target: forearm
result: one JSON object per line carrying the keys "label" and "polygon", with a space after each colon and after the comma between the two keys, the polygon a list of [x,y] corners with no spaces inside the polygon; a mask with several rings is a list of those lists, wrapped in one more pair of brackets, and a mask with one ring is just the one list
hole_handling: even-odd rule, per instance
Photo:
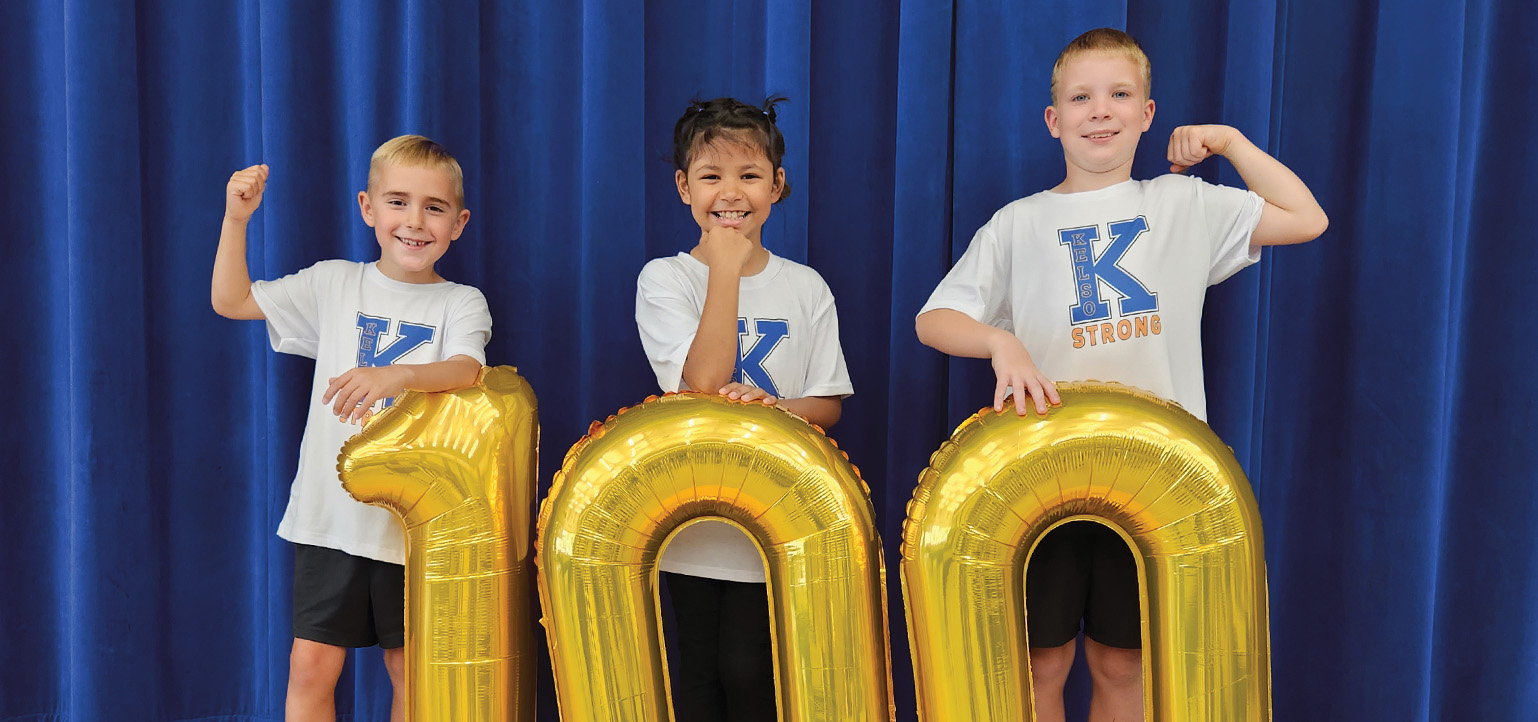
{"label": "forearm", "polygon": [[684,384],[691,390],[713,393],[731,381],[736,364],[738,351],[737,321],[739,274],[712,269],[707,284],[707,293],[696,333],[687,355],[682,373]]}
{"label": "forearm", "polygon": [[213,270],[211,288],[211,301],[213,309],[222,316],[237,319],[259,319],[263,317],[251,294],[251,284],[246,257],[246,229],[248,220],[235,220],[226,216],[223,222]]}
{"label": "forearm", "polygon": [[992,358],[997,344],[1007,339],[1014,340],[1013,335],[1002,329],[984,324],[957,310],[941,308],[932,310],[922,314],[917,318],[915,327],[919,340],[926,345],[949,355],[976,358]]}
{"label": "forearm", "polygon": [[1304,182],[1286,166],[1257,147],[1240,133],[1235,130],[1233,139],[1222,153],[1234,167],[1249,189],[1261,197],[1270,207],[1262,213],[1279,216],[1273,219],[1263,217],[1263,227],[1258,227],[1254,244],[1261,245],[1299,243],[1318,237],[1329,224],[1326,214]]}
{"label": "forearm", "polygon": [[825,430],[830,429],[841,417],[842,398],[838,397],[811,396],[795,399],[781,399],[777,400],[778,405],[801,416]]}
{"label": "forearm", "polygon": [[474,385],[478,379],[482,364],[473,358],[463,355],[457,355],[447,360],[424,364],[396,364],[391,367],[400,370],[405,374],[401,385],[403,389],[429,392],[454,391]]}

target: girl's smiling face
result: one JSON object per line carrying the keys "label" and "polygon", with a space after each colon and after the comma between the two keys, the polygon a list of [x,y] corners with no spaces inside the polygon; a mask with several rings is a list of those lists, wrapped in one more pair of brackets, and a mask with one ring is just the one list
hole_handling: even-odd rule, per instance
{"label": "girl's smiling face", "polygon": [[705,234],[715,227],[733,228],[756,243],[761,243],[761,230],[773,204],[779,199],[784,184],[784,170],[774,168],[766,154],[755,145],[727,137],[710,144],[698,147],[690,158],[688,171],[675,171],[675,180],[681,200],[690,207],[693,217]]}

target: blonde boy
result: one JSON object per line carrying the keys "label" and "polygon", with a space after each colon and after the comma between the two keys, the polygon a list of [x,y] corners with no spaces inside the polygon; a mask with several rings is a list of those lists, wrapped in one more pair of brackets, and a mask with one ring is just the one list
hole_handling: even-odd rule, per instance
{"label": "blonde boy", "polygon": [[[1205,420],[1200,323],[1205,290],[1259,259],[1261,246],[1302,243],[1322,234],[1327,216],[1298,177],[1231,127],[1220,125],[1181,126],[1172,132],[1167,152],[1175,174],[1215,154],[1227,158],[1251,190],[1242,191],[1171,173],[1145,182],[1131,180],[1132,160],[1141,134],[1150,128],[1155,112],[1149,59],[1132,37],[1111,28],[1081,34],[1060,53],[1052,75],[1052,103],[1043,114],[1049,133],[1063,144],[1066,178],[1054,188],[1008,204],[978,231],[967,251],[933,293],[915,321],[920,341],[948,354],[991,359],[997,378],[993,407],[1002,411],[1007,391],[1013,388],[1016,413],[1025,414],[1028,397],[1038,415],[1060,401],[1052,380],[1096,379],[1128,383],[1176,401]],[[1027,612],[1036,720],[1063,720],[1062,688],[1076,651],[1075,640],[1083,620],[1086,659],[1093,679],[1090,721],[1143,719],[1139,612],[1135,561],[1119,536],[1095,523],[1074,523],[1053,532],[1038,545],[1027,571]]]}
{"label": "blonde boy", "polygon": [[391,720],[402,720],[404,538],[399,524],[390,511],[356,502],[341,487],[335,467],[341,445],[371,413],[404,390],[445,391],[473,385],[482,366],[492,323],[485,299],[477,289],[443,280],[434,267],[468,222],[460,165],[444,148],[421,136],[399,136],[378,147],[371,160],[367,189],[358,194],[359,209],[381,248],[373,264],[330,259],[278,280],[251,283],[245,259],[247,222],[260,204],[270,170],[263,164],[237,171],[228,182],[225,215],[211,283],[213,310],[231,319],[265,319],[273,349],[316,359],[308,417],[289,503],[277,533],[295,544],[294,635],[286,709],[287,720],[335,720],[334,690],[349,648],[380,645],[395,691]]}

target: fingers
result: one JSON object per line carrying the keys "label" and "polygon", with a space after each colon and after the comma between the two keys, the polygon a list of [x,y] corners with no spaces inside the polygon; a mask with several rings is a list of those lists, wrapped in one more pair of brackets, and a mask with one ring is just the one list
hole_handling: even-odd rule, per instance
{"label": "fingers", "polygon": [[[1047,412],[1047,402],[1041,380],[1037,378],[1032,378],[1027,381],[1026,387],[1034,406],[1036,413],[1040,416],[1045,416]],[[1025,411],[1023,402],[1017,400],[1017,413],[1024,415]]]}
{"label": "fingers", "polygon": [[996,386],[994,400],[994,411],[1002,413],[1006,399],[1012,395],[1015,410],[1018,415],[1025,415],[1028,408],[1033,408],[1038,415],[1046,415],[1049,406],[1061,406],[1061,398],[1054,383],[1038,372],[1014,377],[1002,377]]}
{"label": "fingers", "polygon": [[328,387],[322,397],[322,403],[331,403],[332,413],[344,422],[356,422],[367,414],[379,397],[370,391],[367,385],[353,369],[329,380]]}
{"label": "fingers", "polygon": [[1204,134],[1199,126],[1181,126],[1172,132],[1167,153],[1172,172],[1181,172],[1211,156],[1212,152],[1205,142]]}
{"label": "fingers", "polygon": [[732,399],[746,402],[761,401],[766,405],[774,405],[777,400],[775,396],[760,388],[744,384],[733,382],[719,389],[718,393]]}
{"label": "fingers", "polygon": [[228,187],[231,194],[248,199],[260,194],[264,190],[269,171],[267,165],[257,165],[235,172],[231,177]]}
{"label": "fingers", "polygon": [[248,219],[260,204],[269,171],[267,165],[257,165],[235,172],[231,177],[227,185],[226,215],[232,218],[242,220]]}
{"label": "fingers", "polygon": [[1045,390],[1045,396],[1052,406],[1062,406],[1061,398],[1055,383],[1045,377],[1042,377],[1042,383]]}

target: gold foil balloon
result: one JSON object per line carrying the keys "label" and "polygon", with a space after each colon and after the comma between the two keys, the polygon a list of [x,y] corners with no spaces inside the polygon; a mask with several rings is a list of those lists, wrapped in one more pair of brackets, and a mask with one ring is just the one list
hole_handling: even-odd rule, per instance
{"label": "gold foil balloon", "polygon": [[485,368],[477,386],[451,393],[406,392],[343,446],[338,467],[344,488],[357,499],[394,510],[404,522],[407,543],[405,716],[416,722],[482,722],[533,719],[535,705],[533,633],[530,604],[530,517],[536,477],[538,431],[535,395],[513,367]]}
{"label": "gold foil balloon", "polygon": [[1141,579],[1146,716],[1149,720],[1196,722],[1262,721],[1271,719],[1266,587],[1260,518],[1250,487],[1228,448],[1204,424],[1174,404],[1125,386],[1088,383],[1058,384],[1063,404],[1043,417],[984,409],[959,426],[921,475],[904,527],[902,577],[921,719],[934,721],[1033,720],[1025,613],[1024,567],[1035,544],[1050,528],[1070,520],[1092,519],[1118,531],[1134,550]]}
{"label": "gold foil balloon", "polygon": [[763,551],[769,591],[781,720],[842,722],[893,719],[887,650],[883,559],[866,487],[843,453],[814,426],[778,408],[687,392],[652,398],[596,425],[569,451],[540,512],[538,545],[539,583],[562,720],[571,722],[671,720],[669,690],[660,635],[655,565],[669,536],[692,520],[708,517],[730,521],[751,536]]}

